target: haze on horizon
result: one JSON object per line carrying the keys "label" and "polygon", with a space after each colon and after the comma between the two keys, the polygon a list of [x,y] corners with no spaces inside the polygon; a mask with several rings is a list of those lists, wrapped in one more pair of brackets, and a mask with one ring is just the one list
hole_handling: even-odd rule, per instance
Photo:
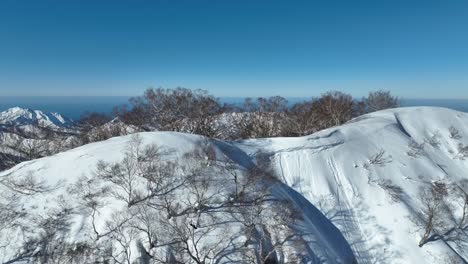
{"label": "haze on horizon", "polygon": [[4,0],[0,4],[0,96],[137,96],[148,87],[181,87],[206,89],[217,96],[230,96],[234,97],[280,95],[287,97],[302,97],[315,96],[329,90],[340,90],[359,97],[371,90],[386,89],[398,96],[409,98],[468,98],[468,36],[466,29],[468,22],[468,2],[460,0],[438,1],[338,1],[216,1],[202,0],[110,1]]}

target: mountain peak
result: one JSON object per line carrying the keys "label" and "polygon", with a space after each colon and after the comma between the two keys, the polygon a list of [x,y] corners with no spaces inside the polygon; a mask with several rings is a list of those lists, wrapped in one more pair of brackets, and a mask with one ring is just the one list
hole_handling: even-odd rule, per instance
{"label": "mountain peak", "polygon": [[58,113],[52,112],[44,112],[40,110],[34,110],[26,108],[16,107],[12,107],[0,113],[0,125],[5,125],[9,126],[16,125],[32,125],[34,124],[42,126],[55,127],[66,127],[73,123],[71,119],[64,117]]}

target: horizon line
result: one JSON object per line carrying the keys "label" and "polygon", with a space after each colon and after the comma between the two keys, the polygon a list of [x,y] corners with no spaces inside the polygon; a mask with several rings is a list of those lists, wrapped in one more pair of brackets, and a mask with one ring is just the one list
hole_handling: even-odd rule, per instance
{"label": "horizon line", "polygon": [[[68,98],[72,97],[91,98],[124,98],[139,97],[142,95],[0,95],[0,98]],[[259,98],[261,97],[266,98],[276,96],[280,96],[286,99],[289,98],[295,98],[299,99],[306,98],[315,98],[320,97],[320,95],[300,96],[286,96],[280,95],[258,96],[218,96],[212,95],[216,98]],[[437,97],[439,98],[421,97],[409,97],[399,96],[395,96],[401,100],[409,99],[412,100],[468,100],[468,98],[443,98]],[[364,97],[362,96],[355,96],[349,93],[353,98],[354,97]]]}

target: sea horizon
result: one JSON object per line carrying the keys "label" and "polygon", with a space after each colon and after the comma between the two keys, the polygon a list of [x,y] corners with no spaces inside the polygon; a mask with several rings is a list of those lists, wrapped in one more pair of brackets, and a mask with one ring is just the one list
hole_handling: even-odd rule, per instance
{"label": "sea horizon", "polygon": [[[64,116],[77,120],[82,115],[87,112],[97,112],[106,114],[110,114],[115,106],[129,105],[129,99],[135,96],[0,96],[0,111],[15,107],[25,108],[47,112],[56,112]],[[450,108],[456,110],[464,112],[468,112],[468,99],[442,99],[420,98],[401,98],[401,104],[403,107],[416,106],[430,106]],[[237,105],[241,104],[246,97],[217,97],[221,103],[227,103]],[[314,97],[285,97],[290,105],[299,102],[313,98]]]}

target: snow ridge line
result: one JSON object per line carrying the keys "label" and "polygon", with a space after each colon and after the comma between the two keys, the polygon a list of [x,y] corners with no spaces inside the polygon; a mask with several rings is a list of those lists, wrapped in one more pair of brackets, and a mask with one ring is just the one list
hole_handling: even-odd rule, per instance
{"label": "snow ridge line", "polygon": [[403,134],[405,134],[408,138],[412,138],[411,134],[409,133],[403,125],[399,116],[397,113],[394,113],[395,120],[397,124],[397,125]]}

